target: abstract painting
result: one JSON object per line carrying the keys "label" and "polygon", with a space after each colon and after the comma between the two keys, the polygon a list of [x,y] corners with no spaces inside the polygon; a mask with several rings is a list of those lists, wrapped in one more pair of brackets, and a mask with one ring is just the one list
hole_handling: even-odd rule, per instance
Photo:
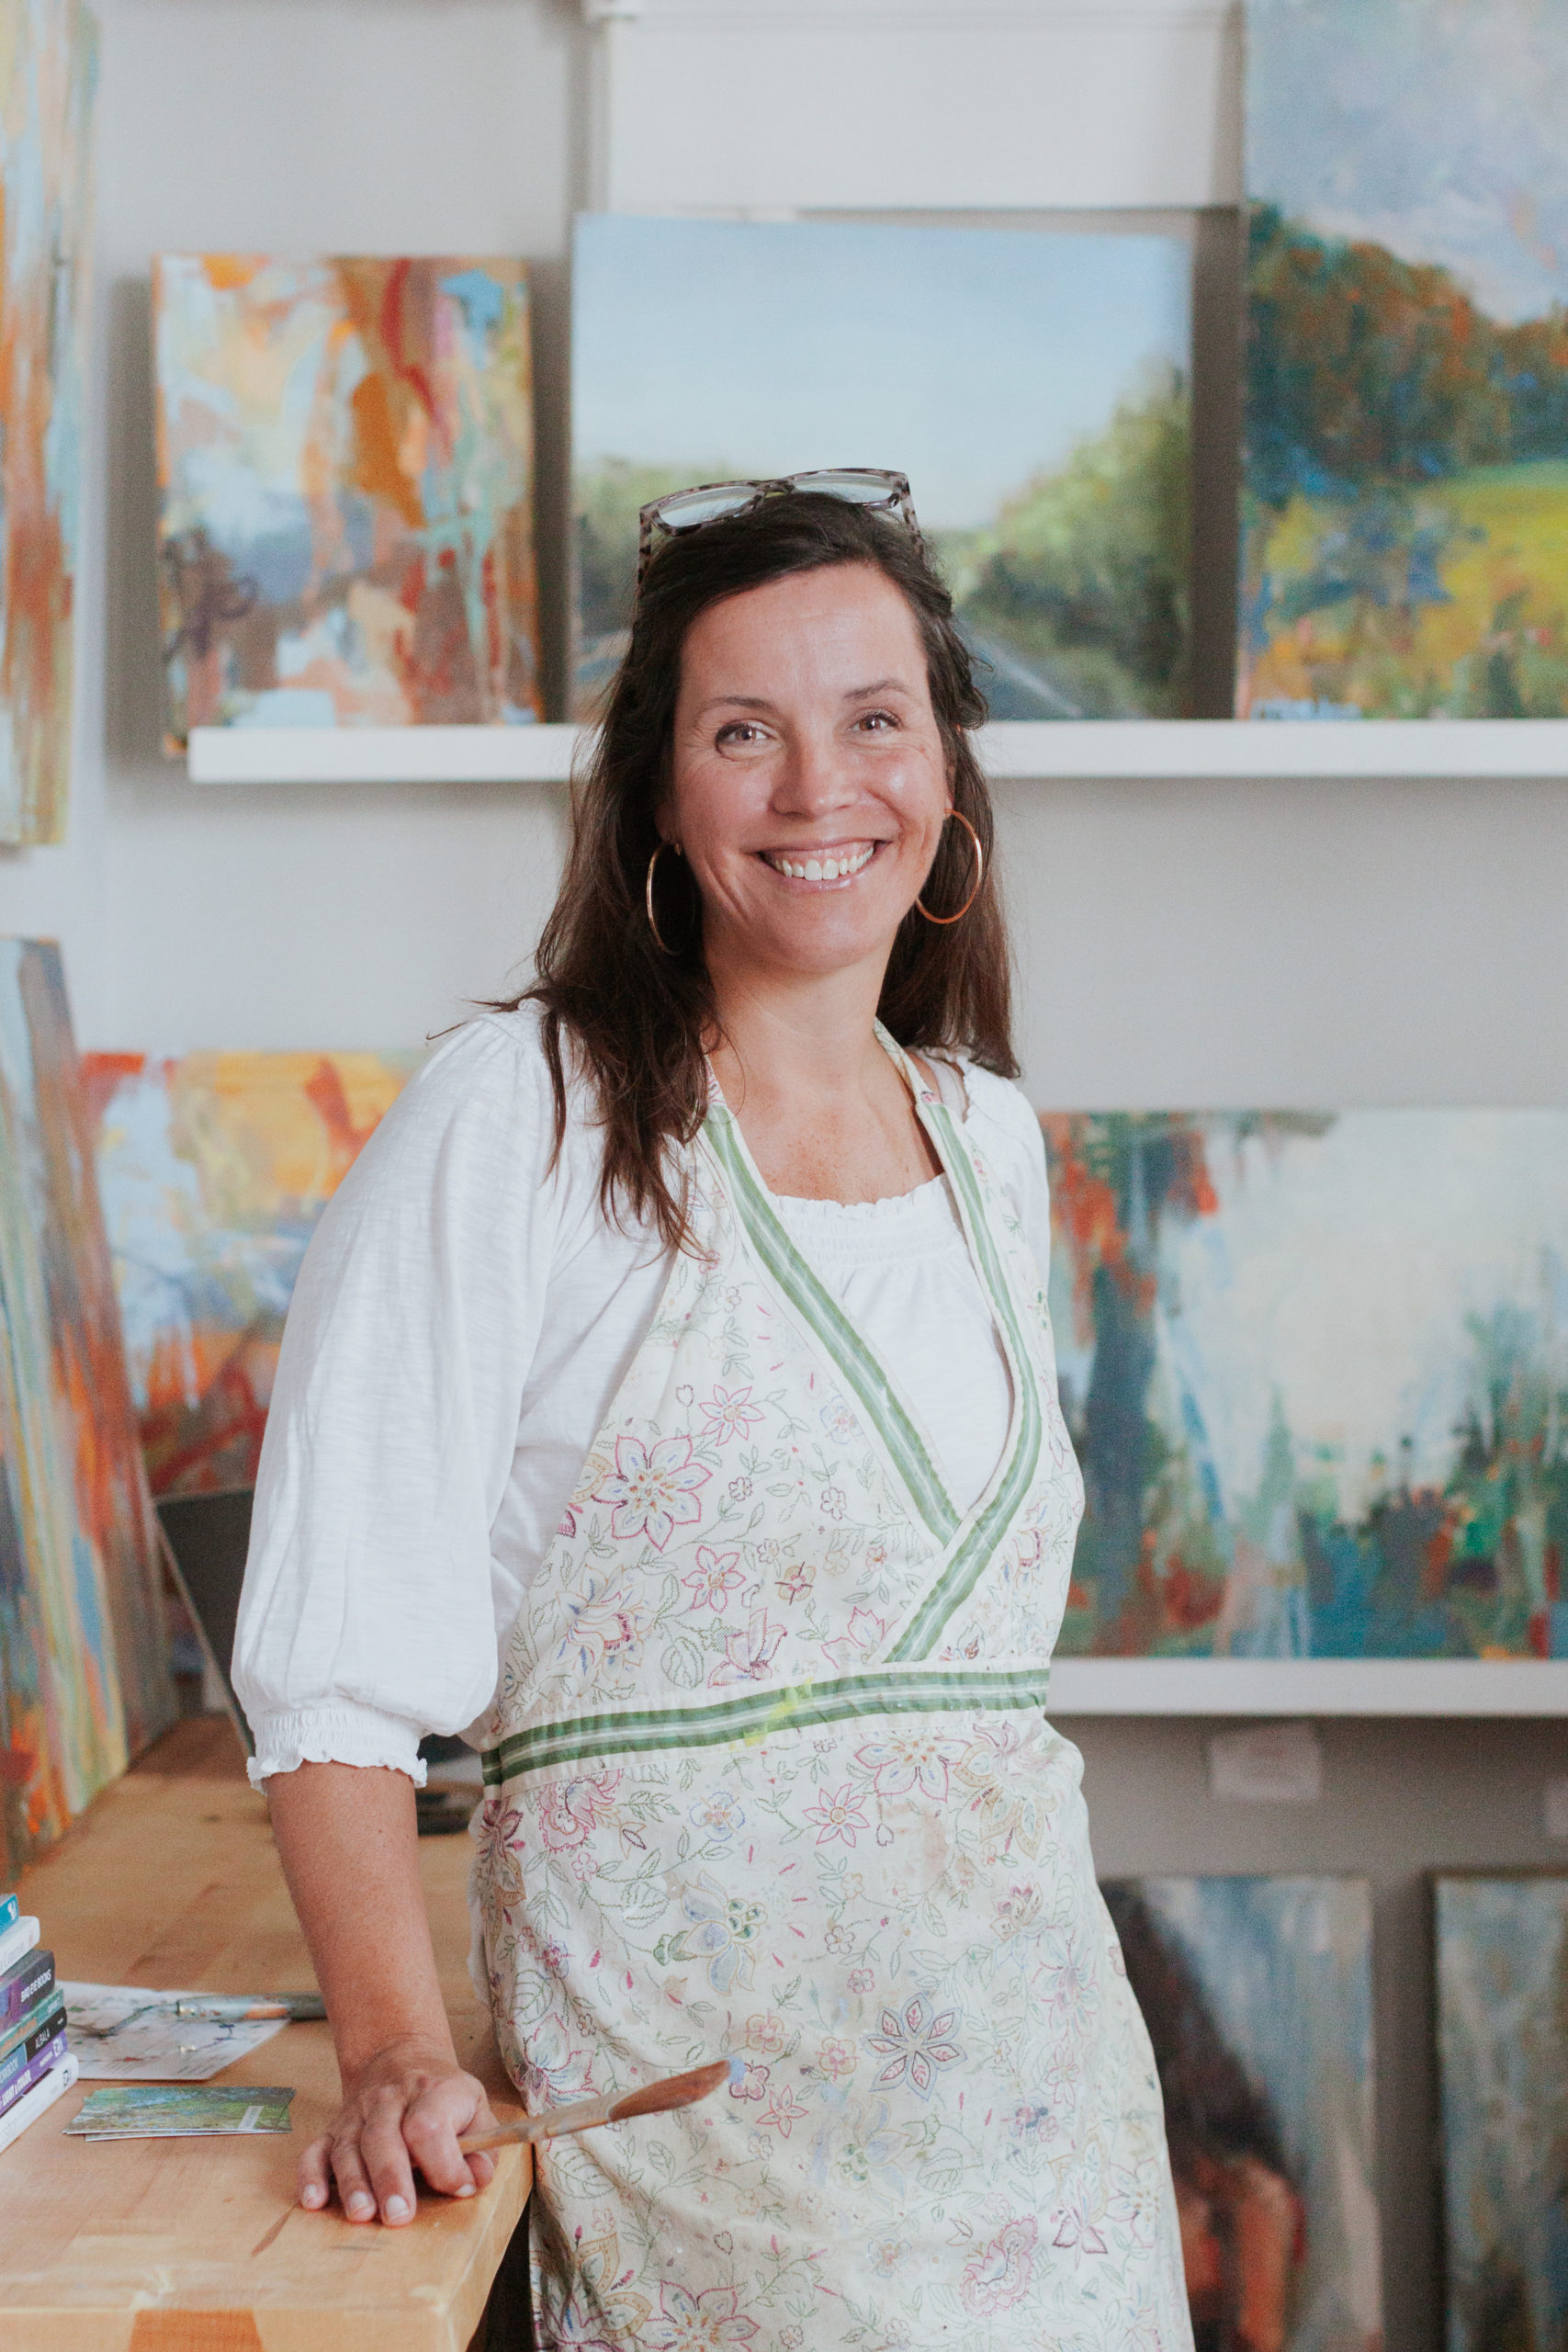
{"label": "abstract painting", "polygon": [[117,1306],[96,1185],[89,1118],[73,1038],[59,949],[51,944],[0,940],[0,1869],[10,1879],[164,1728],[173,1716],[155,1529],[127,1388]]}
{"label": "abstract painting", "polygon": [[233,1052],[168,1057],[100,1054],[85,1057],[86,1085],[96,1121],[97,1164],[134,1404],[152,1486],[160,1494],[254,1484],[287,1308],[306,1246],[326,1203],[421,1057],[417,1054]]}
{"label": "abstract painting", "polygon": [[1247,0],[1246,186],[1250,202],[1238,714],[1258,718],[1514,718],[1568,714],[1568,9],[1539,0]]}
{"label": "abstract painting", "polygon": [[592,713],[626,644],[641,505],[672,488],[862,464],[906,472],[920,522],[950,579],[994,718],[1035,719],[1178,715],[1187,707],[1190,251],[1172,237],[803,221],[784,223],[591,216],[579,220],[574,244],[572,397],[576,599],[575,710]]}
{"label": "abstract painting", "polygon": [[96,24],[80,0],[6,0],[0,53],[0,841],[14,844],[58,842],[65,836],[72,758],[75,581],[80,538],[82,454],[90,288],[93,119],[97,70]]}
{"label": "abstract painting", "polygon": [[1368,1883],[1354,1877],[1140,1878],[1108,1883],[1104,1889],[1160,2074],[1196,2352],[1379,2352],[1382,2342],[1380,2230],[1374,2187],[1371,1910]]}
{"label": "abstract painting", "polygon": [[179,748],[191,727],[521,723],[539,718],[528,292],[522,263],[482,258],[317,258],[165,254],[154,264],[162,601],[169,747]]}
{"label": "abstract painting", "polygon": [[1522,1111],[1046,1114],[1055,1229],[1050,1289],[1063,1406],[1084,1466],[1087,1498],[1060,1652],[1126,1657],[1529,1659],[1568,1656],[1568,1113]]}
{"label": "abstract painting", "polygon": [[1444,2186],[1448,2352],[1542,2352],[1568,2341],[1568,1877],[1520,1874],[1496,1877],[1439,1876],[1435,1883],[1436,1966]]}

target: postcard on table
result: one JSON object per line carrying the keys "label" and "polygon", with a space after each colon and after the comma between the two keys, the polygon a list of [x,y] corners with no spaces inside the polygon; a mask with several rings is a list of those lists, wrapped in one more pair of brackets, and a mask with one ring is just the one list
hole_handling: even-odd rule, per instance
{"label": "postcard on table", "polygon": [[98,2139],[284,2133],[290,2132],[289,2108],[295,2092],[290,2087],[243,2086],[198,2088],[149,2085],[112,2085],[90,2092],[64,2135]]}

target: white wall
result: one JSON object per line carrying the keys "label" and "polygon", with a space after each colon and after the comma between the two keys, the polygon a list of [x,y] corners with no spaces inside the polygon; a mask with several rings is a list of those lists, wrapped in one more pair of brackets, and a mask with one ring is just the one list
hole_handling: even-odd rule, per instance
{"label": "white wall", "polygon": [[[81,741],[70,839],[64,848],[0,855],[0,929],[62,935],[83,1042],[106,1046],[406,1045],[456,1017],[465,999],[493,991],[534,936],[561,847],[560,795],[517,788],[195,789],[159,752],[146,274],[158,248],[522,251],[536,266],[544,592],[560,602],[566,435],[564,257],[570,213],[588,187],[589,71],[573,0],[97,0],[103,24],[98,403],[90,461],[91,543],[83,582]],[[1568,787],[1552,785],[1143,785],[1008,786],[999,797],[1006,881],[1020,947],[1028,1080],[1036,1100],[1066,1105],[1568,1102]],[[1260,1814],[1209,1802],[1197,1726],[1098,1724],[1082,1726],[1104,1868],[1369,1868],[1380,1882],[1382,2176],[1393,2352],[1437,2346],[1420,1871],[1442,1862],[1551,1860],[1539,1822],[1543,1777],[1568,1769],[1562,1729],[1540,1726],[1330,1726],[1329,1797],[1320,1808]],[[547,647],[549,676],[561,680],[559,619]]]}

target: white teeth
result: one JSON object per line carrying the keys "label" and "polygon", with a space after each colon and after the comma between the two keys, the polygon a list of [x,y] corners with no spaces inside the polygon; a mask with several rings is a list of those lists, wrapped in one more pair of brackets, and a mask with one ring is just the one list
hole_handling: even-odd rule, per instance
{"label": "white teeth", "polygon": [[790,878],[830,882],[840,878],[848,878],[863,870],[874,854],[876,843],[869,843],[853,853],[819,859],[792,860],[778,854],[763,854],[775,869]]}
{"label": "white teeth", "polygon": [[805,878],[815,881],[823,878],[823,870],[820,863],[815,859],[809,859],[805,863],[804,871]]}

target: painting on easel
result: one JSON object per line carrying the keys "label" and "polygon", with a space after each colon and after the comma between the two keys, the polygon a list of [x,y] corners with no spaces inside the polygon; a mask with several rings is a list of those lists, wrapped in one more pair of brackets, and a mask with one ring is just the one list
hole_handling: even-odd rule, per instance
{"label": "painting on easel", "polygon": [[0,1802],[4,1804],[0,1860],[9,1876],[43,1847],[173,1719],[155,1529],[127,1387],[118,1312],[95,1180],[90,1131],[58,948],[51,943],[0,941]]}

